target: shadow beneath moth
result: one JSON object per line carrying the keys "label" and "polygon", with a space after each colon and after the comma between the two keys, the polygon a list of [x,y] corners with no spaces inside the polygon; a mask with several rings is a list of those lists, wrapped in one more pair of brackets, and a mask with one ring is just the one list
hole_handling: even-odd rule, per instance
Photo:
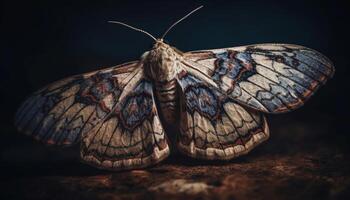
{"label": "shadow beneath moth", "polygon": [[200,6],[176,22],[158,39],[145,31],[117,21],[110,21],[144,33],[151,37],[155,42],[151,50],[144,53],[139,60],[96,71],[69,77],[50,84],[31,95],[21,106],[16,115],[15,123],[19,130],[46,144],[68,146],[80,143],[80,154],[83,161],[95,167],[110,170],[117,170],[143,168],[158,163],[167,157],[175,149],[190,157],[209,160],[228,160],[247,153],[259,144],[268,139],[270,131],[263,113],[284,113],[302,106],[309,97],[334,74],[333,64],[325,56],[314,50],[302,46],[287,44],[260,44],[218,49],[194,51],[184,53],[163,42],[164,36],[178,23],[203,6]]}

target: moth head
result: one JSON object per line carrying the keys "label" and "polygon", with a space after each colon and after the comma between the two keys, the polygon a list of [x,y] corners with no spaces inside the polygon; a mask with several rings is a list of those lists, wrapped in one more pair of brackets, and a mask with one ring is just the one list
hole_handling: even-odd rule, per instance
{"label": "moth head", "polygon": [[156,58],[157,57],[162,57],[162,55],[166,55],[165,52],[167,52],[172,51],[174,47],[172,47],[168,44],[163,41],[163,39],[157,39],[155,43],[152,45],[150,50],[145,52],[141,57],[141,60],[143,60],[147,58],[148,57],[152,59]]}
{"label": "moth head", "polygon": [[164,42],[163,39],[157,39],[155,43],[153,45],[152,49],[166,49],[170,47],[170,45]]}

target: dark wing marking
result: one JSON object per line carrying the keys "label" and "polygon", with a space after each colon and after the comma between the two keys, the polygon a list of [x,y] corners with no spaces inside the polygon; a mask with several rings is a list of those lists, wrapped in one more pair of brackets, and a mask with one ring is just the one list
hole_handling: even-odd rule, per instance
{"label": "dark wing marking", "polygon": [[212,79],[212,85],[214,85],[231,97],[243,104],[258,110],[270,113],[277,113],[290,111],[299,107],[328,79],[332,77],[334,73],[334,68],[332,63],[323,55],[315,51],[305,47],[295,45],[283,44],[260,44],[231,48],[189,52],[184,55],[185,59],[185,64],[196,74],[200,73],[208,78]]}
{"label": "dark wing marking", "polygon": [[180,133],[177,142],[179,150],[189,156],[198,158],[214,160],[227,160],[249,152],[249,151],[269,137],[269,130],[265,118],[262,113],[252,110],[246,109],[238,104],[233,100],[218,89],[212,86],[183,69],[178,78],[178,82],[182,89],[181,102],[181,110]]}
{"label": "dark wing marking", "polygon": [[19,130],[47,144],[66,145],[70,145],[80,141],[80,135],[85,133],[92,129],[98,122],[112,110],[125,86],[139,70],[140,66],[139,62],[131,62],[125,64],[80,75],[73,76],[56,82],[47,86],[30,96],[22,105],[19,109],[16,115],[15,123]]}
{"label": "dark wing marking", "polygon": [[83,135],[83,141],[81,145],[81,156],[84,161],[96,167],[112,170],[131,169],[145,167],[157,163],[167,157],[170,153],[166,138],[156,108],[153,95],[152,83],[143,77],[142,72],[128,84],[127,92],[123,92],[117,105],[110,114],[90,131]]}

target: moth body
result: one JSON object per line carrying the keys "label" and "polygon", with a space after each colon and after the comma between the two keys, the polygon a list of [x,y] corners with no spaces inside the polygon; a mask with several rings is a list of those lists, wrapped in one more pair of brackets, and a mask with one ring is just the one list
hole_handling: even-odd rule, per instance
{"label": "moth body", "polygon": [[178,66],[180,63],[181,57],[180,53],[176,51],[169,45],[165,43],[161,40],[157,40],[153,47],[144,57],[144,68],[146,75],[154,82],[155,97],[158,103],[158,109],[159,113],[162,117],[162,121],[167,125],[176,123],[177,116],[178,100],[178,94],[176,77]]}

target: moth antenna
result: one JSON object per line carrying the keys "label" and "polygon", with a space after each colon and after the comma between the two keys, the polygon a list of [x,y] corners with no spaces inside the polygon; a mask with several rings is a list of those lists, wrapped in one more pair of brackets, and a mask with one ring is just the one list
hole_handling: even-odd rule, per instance
{"label": "moth antenna", "polygon": [[141,32],[147,35],[153,39],[154,41],[158,41],[157,40],[154,36],[147,32],[143,30],[132,26],[122,22],[116,21],[108,21],[108,23],[113,23],[122,25],[134,30]]}
{"label": "moth antenna", "polygon": [[182,21],[195,12],[203,7],[203,5],[200,6],[193,10],[189,13],[174,23],[168,28],[162,36],[161,39],[163,39],[170,30],[180,22]]}

